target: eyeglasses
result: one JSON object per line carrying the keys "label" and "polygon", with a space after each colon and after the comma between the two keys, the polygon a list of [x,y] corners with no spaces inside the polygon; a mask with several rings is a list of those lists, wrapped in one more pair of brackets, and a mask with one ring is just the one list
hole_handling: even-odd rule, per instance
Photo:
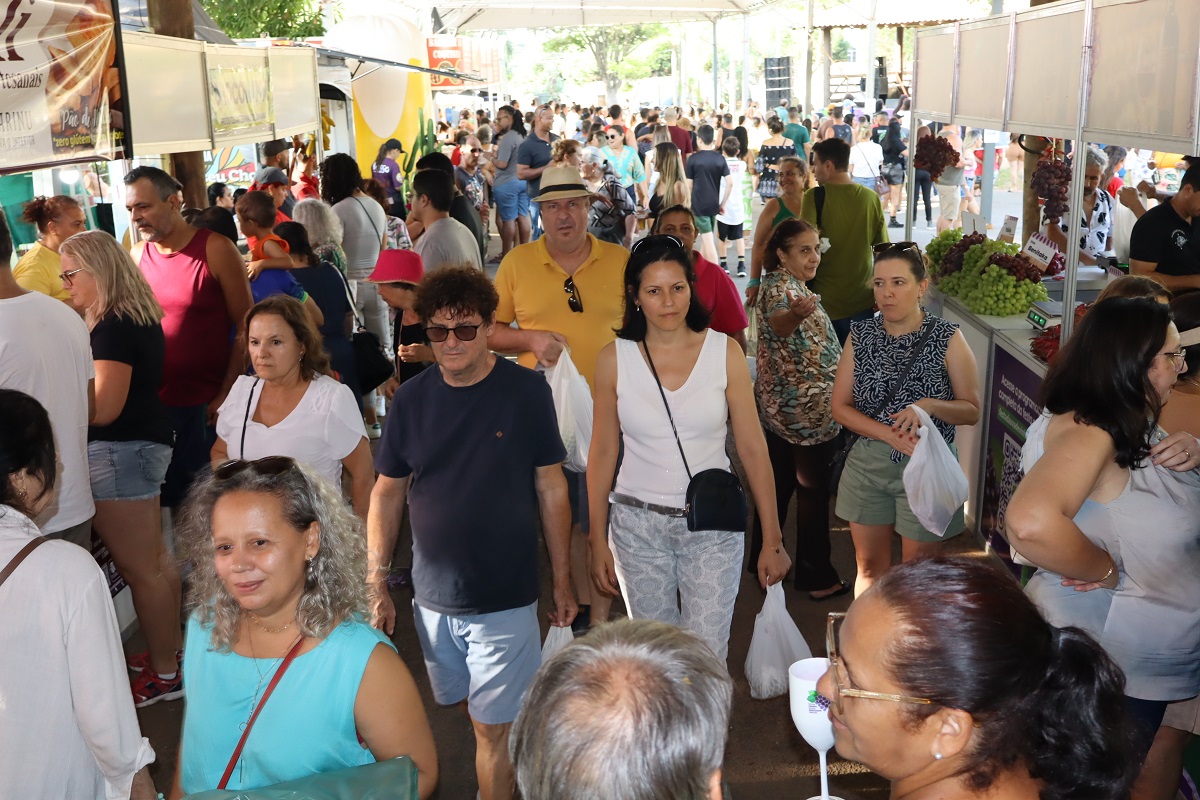
{"label": "eyeglasses", "polygon": [[611,141],[615,141],[621,139],[620,135],[616,134],[611,134],[606,136],[606,138]]}
{"label": "eyeglasses", "polygon": [[61,281],[63,285],[68,287],[73,285],[72,277],[76,274],[80,272],[86,271],[85,268],[80,267],[60,274]]}
{"label": "eyeglasses", "polygon": [[297,465],[295,460],[286,456],[270,456],[254,460],[235,459],[224,462],[213,472],[217,481],[225,481],[247,470],[253,471],[258,476],[270,476],[281,475]]}
{"label": "eyeglasses", "polygon": [[876,244],[872,246],[873,253],[877,257],[885,254],[912,251],[920,255],[921,251],[919,245],[915,242],[907,241],[901,242],[888,242]]}
{"label": "eyeglasses", "polygon": [[424,331],[429,341],[437,343],[445,342],[452,331],[459,342],[468,342],[474,340],[482,323],[471,325],[459,325],[454,327],[436,326],[425,327]]}
{"label": "eyeglasses", "polygon": [[482,152],[482,148],[470,148],[469,152],[473,154],[478,154]]}
{"label": "eyeglasses", "polygon": [[580,313],[584,310],[579,292],[573,280],[573,277],[568,277],[564,283],[563,287],[568,296],[568,303],[569,307],[572,312]]}
{"label": "eyeglasses", "polygon": [[1168,357],[1172,362],[1175,369],[1181,371],[1185,369],[1187,365],[1187,351],[1180,349],[1182,350],[1171,352],[1167,352],[1160,354]]}
{"label": "eyeglasses", "polygon": [[678,238],[672,235],[664,234],[655,234],[646,236],[634,243],[630,251],[631,255],[638,253],[639,250],[651,247],[659,247],[676,248],[682,250],[686,249],[682,241]]}
{"label": "eyeglasses", "polygon": [[929,699],[874,692],[858,689],[848,688],[849,678],[844,666],[838,657],[836,648],[837,632],[846,615],[844,612],[830,612],[827,621],[827,654],[830,664],[830,670],[833,676],[834,696],[830,699],[839,715],[843,714],[842,696],[914,704],[933,705],[934,701]]}

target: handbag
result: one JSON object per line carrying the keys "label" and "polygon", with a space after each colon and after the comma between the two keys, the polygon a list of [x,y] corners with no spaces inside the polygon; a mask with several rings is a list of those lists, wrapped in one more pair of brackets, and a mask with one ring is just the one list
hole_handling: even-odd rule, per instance
{"label": "handbag", "polygon": [[[870,166],[870,162],[868,161],[868,166],[875,180],[875,192],[882,197],[887,195],[890,190],[890,186],[884,176],[877,172]],[[856,145],[861,154],[861,144]]]}
{"label": "handbag", "polygon": [[378,336],[366,329],[362,320],[358,317],[355,304],[347,278],[339,271],[355,321],[356,332],[352,334],[351,339],[359,385],[359,394],[366,394],[372,391],[395,375],[395,366],[388,356],[388,351],[382,344]]}
{"label": "handbag", "polygon": [[745,531],[747,515],[747,503],[744,491],[738,478],[732,472],[717,468],[705,470],[693,475],[687,461],[664,390],[658,376],[647,346],[642,342],[647,361],[659,390],[689,481],[686,492],[684,512],[689,531]]}
{"label": "handbag", "polygon": [[[873,418],[893,400],[914,366],[916,361],[932,334],[934,325],[930,324],[918,340],[904,368],[884,399],[867,415]],[[843,428],[840,435],[844,443],[835,453],[831,460],[829,485],[831,494],[836,495],[846,461],[851,450],[862,436]]]}

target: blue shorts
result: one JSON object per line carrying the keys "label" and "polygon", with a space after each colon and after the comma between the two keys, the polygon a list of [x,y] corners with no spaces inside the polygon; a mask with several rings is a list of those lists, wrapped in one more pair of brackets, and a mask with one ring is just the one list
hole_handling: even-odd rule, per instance
{"label": "blue shorts", "polygon": [[158,497],[172,456],[172,448],[165,444],[143,441],[94,441],[88,443],[88,460],[92,493],[95,500],[103,501],[116,500],[142,500]]}
{"label": "blue shorts", "polygon": [[517,179],[494,187],[493,192],[495,204],[502,221],[512,221],[521,216],[530,216],[530,201],[525,181]]}
{"label": "blue shorts", "polygon": [[459,616],[445,615],[422,607],[413,601],[414,620],[435,700],[439,705],[452,705],[466,699],[471,718],[483,724],[496,725],[511,723],[516,719],[525,693],[541,664],[541,641],[536,602],[528,606],[488,614]]}

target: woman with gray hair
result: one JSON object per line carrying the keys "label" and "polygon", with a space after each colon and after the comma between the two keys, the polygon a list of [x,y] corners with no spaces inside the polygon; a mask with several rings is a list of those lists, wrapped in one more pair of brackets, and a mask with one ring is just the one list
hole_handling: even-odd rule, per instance
{"label": "woman with gray hair", "polygon": [[[1080,264],[1095,265],[1098,257],[1113,251],[1113,199],[1104,188],[1102,176],[1109,163],[1106,153],[1090,143],[1084,150],[1085,160],[1085,176],[1083,190],[1083,207],[1079,219],[1079,237],[1078,241]],[[1043,217],[1044,232],[1065,254],[1068,246],[1068,229],[1065,222],[1055,217]]]}
{"label": "woman with gray hair", "polygon": [[346,255],[342,247],[343,227],[340,219],[329,204],[320,199],[306,199],[296,203],[293,210],[293,220],[304,226],[314,253],[319,262],[327,262],[333,264],[343,275],[347,274]]}
{"label": "woman with gray hair", "polygon": [[180,548],[191,569],[185,661],[189,700],[183,722],[178,769],[170,798],[217,788],[251,789],[408,755],[417,767],[419,798],[429,798],[437,781],[436,750],[423,705],[412,677],[389,640],[366,622],[365,541],[361,525],[341,500],[340,493],[328,480],[289,457],[274,456],[251,461],[228,461],[193,486],[181,519]]}
{"label": "woman with gray hair", "polygon": [[594,147],[586,147],[580,155],[580,172],[594,194],[594,199],[589,214],[588,228],[590,233],[600,240],[629,247],[636,224],[636,208],[628,192],[622,185],[620,178],[602,151]]}

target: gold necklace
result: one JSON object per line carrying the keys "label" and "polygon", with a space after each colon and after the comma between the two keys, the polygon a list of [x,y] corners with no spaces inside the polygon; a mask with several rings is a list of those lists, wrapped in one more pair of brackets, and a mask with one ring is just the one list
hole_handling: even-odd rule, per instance
{"label": "gold necklace", "polygon": [[289,628],[295,623],[295,619],[281,627],[276,629],[271,629],[262,624],[254,614],[250,612],[246,612],[251,621],[261,629],[270,634],[276,634],[281,633]]}

